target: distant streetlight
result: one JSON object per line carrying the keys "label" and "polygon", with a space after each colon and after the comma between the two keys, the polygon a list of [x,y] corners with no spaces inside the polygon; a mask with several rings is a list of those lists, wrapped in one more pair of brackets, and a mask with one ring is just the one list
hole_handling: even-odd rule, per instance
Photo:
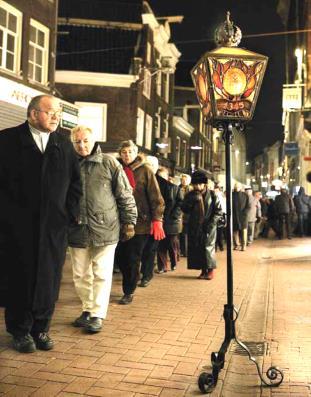
{"label": "distant streetlight", "polygon": [[[246,345],[236,338],[235,322],[239,313],[233,304],[233,272],[232,249],[232,194],[231,183],[232,175],[231,166],[233,130],[244,131],[244,123],[252,119],[260,89],[268,58],[262,55],[237,47],[240,42],[242,35],[240,29],[230,21],[230,15],[228,11],[226,20],[217,30],[215,36],[218,48],[204,54],[193,68],[191,73],[199,104],[205,121],[220,131],[225,144],[226,173],[227,233],[227,303],[224,307],[225,333],[225,338],[218,353],[213,352],[211,356],[212,368],[212,374],[204,372],[199,376],[198,383],[200,390],[204,393],[210,393],[217,384],[219,372],[224,368],[225,355],[233,338],[248,354],[250,359],[256,364],[258,373],[263,383],[270,386],[277,386],[283,381],[283,373],[275,367],[270,367],[266,374],[271,382],[267,383],[262,376],[259,366]],[[280,375],[281,380],[277,379]]]}

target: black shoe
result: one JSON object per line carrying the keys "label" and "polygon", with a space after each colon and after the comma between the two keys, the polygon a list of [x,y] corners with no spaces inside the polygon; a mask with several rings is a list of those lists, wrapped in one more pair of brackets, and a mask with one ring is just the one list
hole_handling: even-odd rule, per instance
{"label": "black shoe", "polygon": [[78,318],[76,318],[72,324],[75,327],[85,327],[89,324],[90,316],[90,312],[88,312],[84,311]]}
{"label": "black shoe", "polygon": [[33,337],[34,341],[37,348],[37,349],[41,350],[45,350],[45,351],[53,349],[54,345],[54,343],[47,333],[43,332],[41,333],[40,333],[36,336],[35,334]]}
{"label": "black shoe", "polygon": [[102,319],[98,317],[91,317],[89,321],[87,326],[85,328],[86,331],[90,333],[96,333],[101,331],[102,327]]}
{"label": "black shoe", "polygon": [[119,304],[125,305],[130,304],[133,300],[133,295],[131,294],[124,294],[126,295],[122,295],[124,296],[120,299]]}
{"label": "black shoe", "polygon": [[173,266],[171,269],[171,271],[175,271],[176,270],[176,266]]}
{"label": "black shoe", "polygon": [[34,341],[31,335],[29,334],[25,334],[27,335],[19,336],[13,336],[13,345],[14,349],[21,353],[31,353],[36,351],[36,346]]}
{"label": "black shoe", "polygon": [[149,281],[150,280],[142,279],[140,283],[137,285],[140,287],[146,287],[149,285]]}

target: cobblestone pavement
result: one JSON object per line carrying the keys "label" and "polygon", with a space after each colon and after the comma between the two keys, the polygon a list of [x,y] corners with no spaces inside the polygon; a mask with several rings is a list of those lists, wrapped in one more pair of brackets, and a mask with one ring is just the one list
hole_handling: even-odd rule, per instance
{"label": "cobblestone pavement", "polygon": [[[80,306],[73,287],[69,261],[65,266],[60,299],[57,305],[51,328],[51,335],[55,342],[55,348],[48,352],[37,351],[31,354],[19,354],[11,348],[11,339],[4,329],[2,308],[0,318],[0,396],[101,396],[140,397],[155,396],[166,397],[197,396],[201,395],[197,385],[198,376],[204,371],[210,372],[210,353],[218,351],[224,338],[223,308],[226,301],[226,256],[223,252],[217,253],[218,263],[215,280],[196,280],[197,272],[187,270],[184,258],[175,271],[164,274],[156,274],[148,288],[137,288],[133,303],[127,306],[117,305],[121,294],[121,278],[118,274],[114,276],[109,312],[102,333],[91,335],[69,325],[80,312]],[[290,240],[258,240],[244,252],[234,251],[234,302],[239,311],[236,327],[239,339],[249,344],[261,370],[265,371],[273,364],[284,370],[284,382],[277,388],[262,387],[255,365],[233,341],[228,350],[224,368],[220,373],[218,383],[211,396],[235,397],[246,396],[281,397],[290,396],[302,397],[311,395],[311,248],[310,239],[296,239]]]}

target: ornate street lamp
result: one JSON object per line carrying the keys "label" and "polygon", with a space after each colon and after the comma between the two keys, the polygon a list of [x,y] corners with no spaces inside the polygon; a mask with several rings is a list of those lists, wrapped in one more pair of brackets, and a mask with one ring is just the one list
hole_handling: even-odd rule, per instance
{"label": "ornate street lamp", "polygon": [[263,378],[258,364],[248,348],[244,343],[237,339],[235,325],[238,315],[238,311],[233,304],[233,272],[232,249],[232,217],[231,166],[231,147],[234,129],[240,132],[244,130],[244,124],[252,119],[267,63],[268,57],[237,47],[242,37],[241,30],[230,21],[230,15],[228,11],[226,21],[216,30],[215,39],[218,48],[204,54],[192,70],[191,73],[198,99],[205,122],[210,124],[222,132],[225,145],[226,171],[227,231],[227,303],[224,307],[225,337],[218,353],[213,352],[211,356],[212,368],[212,373],[203,372],[199,377],[198,384],[202,393],[210,393],[216,386],[219,373],[224,366],[226,353],[233,339],[248,353],[249,359],[255,363],[261,380],[266,386],[278,386],[282,383],[284,375],[277,367],[271,367],[266,371],[267,381]]}

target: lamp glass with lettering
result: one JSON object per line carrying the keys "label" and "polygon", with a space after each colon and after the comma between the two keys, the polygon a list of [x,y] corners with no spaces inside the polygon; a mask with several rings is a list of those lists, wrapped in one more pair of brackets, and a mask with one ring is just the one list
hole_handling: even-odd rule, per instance
{"label": "lamp glass with lettering", "polygon": [[205,121],[214,124],[218,121],[226,120],[231,121],[248,121],[252,119],[266,66],[268,58],[264,56],[248,50],[236,47],[226,46],[222,46],[204,54],[191,71],[191,74],[202,113]]}

